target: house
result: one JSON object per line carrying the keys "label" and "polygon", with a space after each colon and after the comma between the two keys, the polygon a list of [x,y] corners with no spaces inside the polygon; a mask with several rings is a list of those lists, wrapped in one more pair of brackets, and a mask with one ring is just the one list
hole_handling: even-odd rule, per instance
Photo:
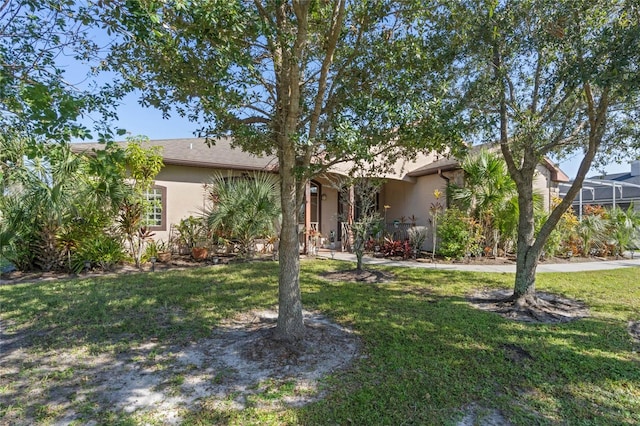
{"label": "house", "polygon": [[[581,191],[573,202],[573,208],[581,218],[584,205],[600,205],[606,207],[618,207],[626,209],[633,205],[635,210],[640,210],[640,159],[630,163],[629,171],[627,172],[595,176],[585,179]],[[570,183],[561,185],[561,196],[564,196],[568,190]]]}
{"label": "house", "polygon": [[[199,215],[207,205],[205,186],[214,170],[240,176],[252,171],[278,172],[278,162],[275,156],[260,157],[232,148],[230,139],[219,139],[210,149],[201,138],[180,139],[152,140],[147,144],[163,147],[164,165],[147,197],[156,202],[149,218],[154,223],[152,227],[157,239],[169,240],[171,236],[171,226],[190,215]],[[464,174],[457,160],[436,153],[418,154],[414,160],[400,160],[378,175],[386,179],[376,198],[377,209],[384,218],[388,232],[401,237],[406,235],[406,229],[411,225],[430,227],[429,209],[432,203],[440,202],[446,207],[445,199],[436,200],[434,193],[437,189],[445,194],[448,181],[463,184]],[[353,191],[342,191],[338,189],[341,176],[346,175],[350,165],[341,165],[307,183],[306,201],[301,211],[301,229],[319,231],[325,238],[334,234],[338,243],[347,248],[345,224],[358,218],[358,206]],[[535,188],[544,196],[545,204],[549,205],[553,196],[559,195],[559,183],[568,181],[568,177],[549,161],[543,161],[538,168],[535,180]],[[84,152],[100,146],[96,144],[81,143],[72,145],[75,152]],[[309,239],[301,238],[303,243]]]}

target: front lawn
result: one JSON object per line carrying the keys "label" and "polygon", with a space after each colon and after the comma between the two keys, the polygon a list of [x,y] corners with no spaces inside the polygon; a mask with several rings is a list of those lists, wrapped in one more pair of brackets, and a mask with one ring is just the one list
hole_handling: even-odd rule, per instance
{"label": "front lawn", "polygon": [[[452,272],[426,269],[387,269],[396,276],[392,282],[373,284],[327,281],[321,274],[353,265],[329,261],[304,262],[301,280],[305,309],[321,311],[334,321],[355,331],[361,339],[361,357],[347,370],[338,371],[323,381],[324,398],[303,407],[269,408],[262,405],[239,411],[210,402],[205,394],[180,415],[186,424],[456,424],[472,409],[482,413],[498,413],[514,424],[640,424],[640,344],[633,342],[627,331],[628,321],[640,321],[640,283],[637,269],[568,274],[538,274],[538,289],[585,301],[591,309],[591,317],[570,323],[549,325],[516,323],[470,307],[464,296],[479,288],[511,287],[514,275]],[[155,350],[140,352],[149,344],[157,348],[191,345],[207,338],[221,321],[239,312],[273,308],[277,303],[277,264],[264,262],[159,273],[137,274],[104,278],[0,286],[0,419],[13,424],[50,423],[145,424],[161,423],[153,412],[120,411],[100,397],[101,383],[86,373],[88,365],[109,364],[141,356],[150,373],[171,367]],[[176,374],[159,389],[169,395],[180,394],[185,378]],[[286,396],[289,382],[272,388],[268,398]],[[16,350],[25,352],[20,360],[15,359]],[[224,381],[224,371],[216,380]]]}

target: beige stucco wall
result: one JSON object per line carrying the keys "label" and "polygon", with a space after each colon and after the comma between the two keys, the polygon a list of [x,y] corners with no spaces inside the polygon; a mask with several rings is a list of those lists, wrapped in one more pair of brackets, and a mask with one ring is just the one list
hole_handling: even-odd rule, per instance
{"label": "beige stucco wall", "polygon": [[216,171],[226,174],[239,175],[241,172],[235,172],[205,168],[170,165],[166,165],[157,176],[154,185],[166,187],[166,218],[167,226],[165,231],[155,231],[155,240],[169,241],[170,235],[170,228],[172,224],[178,224],[180,220],[191,215],[198,216],[206,206],[205,190],[203,185],[209,181],[212,174]]}
{"label": "beige stucco wall", "polygon": [[384,186],[384,204],[389,206],[386,215],[386,222],[391,222],[402,217],[408,218],[414,215],[416,218],[416,225],[429,226],[429,209],[432,203],[436,201],[434,194],[435,189],[441,190],[442,194],[440,201],[443,205],[445,203],[446,181],[437,175],[430,175],[417,178],[415,183],[411,183],[398,181],[388,181]]}
{"label": "beige stucco wall", "polygon": [[[416,179],[414,183],[399,181],[389,181],[385,184],[382,192],[384,201],[381,206],[381,214],[384,214],[384,204],[389,206],[386,213],[386,222],[391,223],[395,220],[400,220],[404,216],[406,222],[410,222],[409,218],[413,215],[416,219],[416,225],[421,226],[425,226],[431,229],[430,216],[429,210],[436,199],[433,192],[437,189],[442,192],[439,202],[445,207],[446,202],[446,180],[437,175],[428,175]],[[424,246],[425,249],[431,249],[431,232],[429,232],[429,236]]]}
{"label": "beige stucco wall", "polygon": [[541,165],[538,165],[535,172],[533,186],[534,191],[542,196],[543,200],[543,206],[546,211],[550,211],[551,201],[554,196],[558,196],[558,188],[551,180],[551,172],[545,167]]}

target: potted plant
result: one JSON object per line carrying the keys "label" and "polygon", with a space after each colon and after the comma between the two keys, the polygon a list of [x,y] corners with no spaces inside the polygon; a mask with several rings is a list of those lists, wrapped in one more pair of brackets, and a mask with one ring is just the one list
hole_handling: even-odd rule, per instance
{"label": "potted plant", "polygon": [[194,246],[192,249],[191,254],[192,258],[197,261],[202,261],[208,258],[208,248],[205,246]]}
{"label": "potted plant", "polygon": [[161,240],[160,241],[156,243],[157,254],[156,255],[158,261],[164,263],[168,263],[171,259],[171,252],[168,247],[167,243]]}
{"label": "potted plant", "polygon": [[[192,216],[182,219],[176,228],[178,232],[178,244],[190,252],[193,258],[197,260],[203,256],[203,248],[206,249],[206,244],[202,244],[206,241],[206,229],[203,219]],[[206,258],[206,253],[203,257]]]}

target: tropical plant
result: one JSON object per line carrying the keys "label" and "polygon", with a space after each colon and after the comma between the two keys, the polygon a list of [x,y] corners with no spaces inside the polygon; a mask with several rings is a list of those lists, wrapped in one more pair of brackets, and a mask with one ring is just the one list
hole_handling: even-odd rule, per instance
{"label": "tropical plant", "polygon": [[483,239],[480,225],[473,219],[465,215],[462,211],[454,207],[450,207],[442,216],[438,230],[438,236],[440,241],[439,254],[449,258],[460,258],[465,257],[471,254],[476,254],[480,252]]}
{"label": "tropical plant", "polygon": [[506,232],[504,236],[498,235],[498,239],[504,242],[513,235],[514,223],[517,224],[517,209],[512,208],[517,205],[517,193],[515,183],[509,175],[504,159],[498,154],[483,147],[478,153],[470,153],[461,161],[461,166],[465,173],[464,185],[460,187],[453,184],[449,185],[452,201],[478,221],[482,228],[482,232],[487,245],[497,246],[499,241],[494,241],[496,236],[494,230]]}
{"label": "tropical plant", "polygon": [[635,211],[634,206],[630,205],[626,210],[618,207],[612,208],[609,212],[609,230],[608,228],[609,242],[615,247],[615,256],[622,256],[626,250],[638,247],[640,243],[639,233],[640,227],[640,212]]}
{"label": "tropical plant", "polygon": [[259,238],[267,238],[275,234],[276,226],[280,212],[278,201],[279,193],[279,181],[276,175],[265,173],[255,173],[246,177],[225,176],[220,173],[215,173],[211,178],[207,186],[211,207],[204,213],[206,222],[211,231],[227,238],[238,242],[239,250],[242,255],[250,255],[255,252],[255,240]]}
{"label": "tropical plant", "polygon": [[427,228],[423,226],[414,226],[409,228],[408,232],[409,242],[412,249],[418,252],[421,250],[423,245],[427,238],[428,232]]}
{"label": "tropical plant", "polygon": [[85,238],[79,242],[72,259],[72,271],[78,273],[84,269],[87,264],[91,267],[97,267],[105,271],[112,270],[114,266],[124,261],[126,256],[123,247],[122,242],[119,237],[110,235],[106,233],[101,233]]}
{"label": "tropical plant", "polygon": [[24,160],[13,168],[4,183],[4,190],[0,197],[0,206],[5,224],[2,228],[4,236],[13,240],[8,246],[15,251],[7,255],[22,268],[37,266],[41,269],[48,270],[62,268],[69,260],[76,243],[83,235],[99,232],[113,220],[114,204],[108,199],[114,194],[95,191],[102,187],[98,182],[105,182],[104,176],[95,175],[90,166],[96,160],[73,154],[67,144],[42,144],[36,145],[24,144],[22,154]]}
{"label": "tropical plant", "polygon": [[68,144],[29,144],[0,138],[2,169],[10,171],[3,174],[2,184],[3,190],[0,196],[0,213],[3,219],[0,225],[0,236],[3,240],[3,253],[22,269],[37,267],[44,270],[66,268],[72,269],[72,260],[81,240],[107,232],[114,223],[123,202],[131,196],[132,190],[125,180],[125,152],[115,144],[109,144],[103,149],[90,156],[79,155],[72,152]]}
{"label": "tropical plant", "polygon": [[192,216],[183,218],[176,227],[177,234],[176,238],[178,245],[185,247],[190,250],[206,239],[206,225],[203,218]]}
{"label": "tropical plant", "polygon": [[586,257],[591,255],[593,251],[602,252],[605,250],[607,241],[607,221],[603,216],[595,214],[583,215],[577,227],[576,231],[581,243],[581,247],[582,255]]}

